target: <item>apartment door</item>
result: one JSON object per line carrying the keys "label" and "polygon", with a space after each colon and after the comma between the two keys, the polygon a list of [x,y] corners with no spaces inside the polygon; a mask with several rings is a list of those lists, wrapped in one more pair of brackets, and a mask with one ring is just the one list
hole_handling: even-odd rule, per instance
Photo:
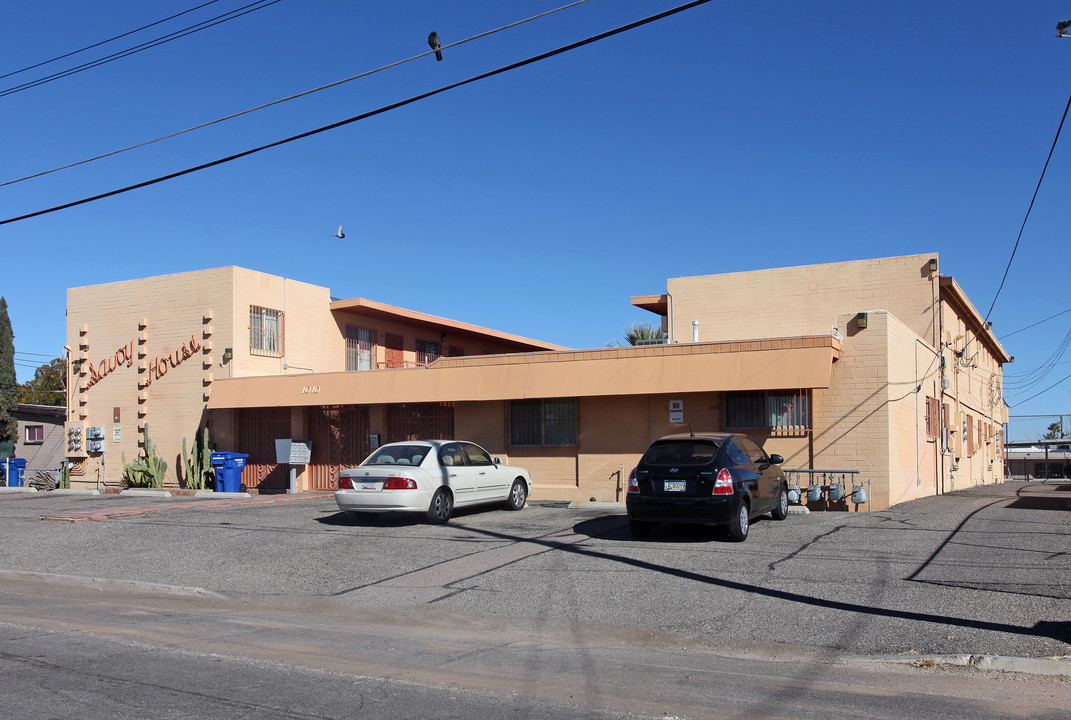
{"label": "apartment door", "polygon": [[387,368],[399,368],[404,367],[404,356],[403,345],[404,339],[402,335],[391,333],[385,333],[385,359]]}

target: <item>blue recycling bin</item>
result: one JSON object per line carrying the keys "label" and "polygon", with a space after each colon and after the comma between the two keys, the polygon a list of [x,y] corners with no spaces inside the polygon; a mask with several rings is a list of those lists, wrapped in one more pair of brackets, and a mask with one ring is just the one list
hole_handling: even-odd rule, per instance
{"label": "blue recycling bin", "polygon": [[0,462],[4,470],[7,487],[23,487],[23,476],[27,463],[27,459],[15,458],[8,458]]}
{"label": "blue recycling bin", "polygon": [[246,463],[249,454],[229,452],[216,452],[211,455],[210,459],[216,475],[216,492],[239,492],[241,485],[241,472]]}

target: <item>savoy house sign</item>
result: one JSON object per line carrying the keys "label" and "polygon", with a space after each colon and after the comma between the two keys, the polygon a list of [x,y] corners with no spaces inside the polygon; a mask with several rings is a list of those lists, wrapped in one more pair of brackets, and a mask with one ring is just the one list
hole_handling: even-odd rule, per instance
{"label": "savoy house sign", "polygon": [[[147,366],[148,376],[145,383],[146,387],[165,376],[168,371],[176,367],[200,351],[202,347],[195,335],[191,335],[190,339],[175,350],[163,355],[157,355]],[[120,347],[111,355],[95,364],[90,364],[89,369],[90,377],[86,385],[86,390],[120,367],[132,367],[134,360],[134,350],[135,342],[132,338],[127,344]]]}

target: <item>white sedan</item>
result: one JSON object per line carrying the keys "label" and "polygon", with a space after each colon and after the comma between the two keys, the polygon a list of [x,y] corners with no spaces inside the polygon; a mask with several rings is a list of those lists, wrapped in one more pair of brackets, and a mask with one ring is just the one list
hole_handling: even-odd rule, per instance
{"label": "white sedan", "polygon": [[364,512],[423,512],[431,523],[443,524],[449,520],[455,507],[503,502],[508,510],[522,510],[533,484],[526,469],[504,464],[481,447],[471,442],[437,440],[432,441],[406,441],[387,444],[374,451],[359,467],[341,470],[335,500],[340,510]]}

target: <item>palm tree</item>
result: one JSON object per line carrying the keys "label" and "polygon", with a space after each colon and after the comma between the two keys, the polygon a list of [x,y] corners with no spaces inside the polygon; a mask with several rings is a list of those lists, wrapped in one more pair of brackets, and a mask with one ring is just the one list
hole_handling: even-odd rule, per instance
{"label": "palm tree", "polygon": [[[644,344],[652,344],[665,341],[667,337],[667,333],[657,326],[652,323],[632,323],[626,328],[624,337],[628,345],[633,346]],[[616,340],[607,344],[607,347],[622,347],[621,343]]]}

